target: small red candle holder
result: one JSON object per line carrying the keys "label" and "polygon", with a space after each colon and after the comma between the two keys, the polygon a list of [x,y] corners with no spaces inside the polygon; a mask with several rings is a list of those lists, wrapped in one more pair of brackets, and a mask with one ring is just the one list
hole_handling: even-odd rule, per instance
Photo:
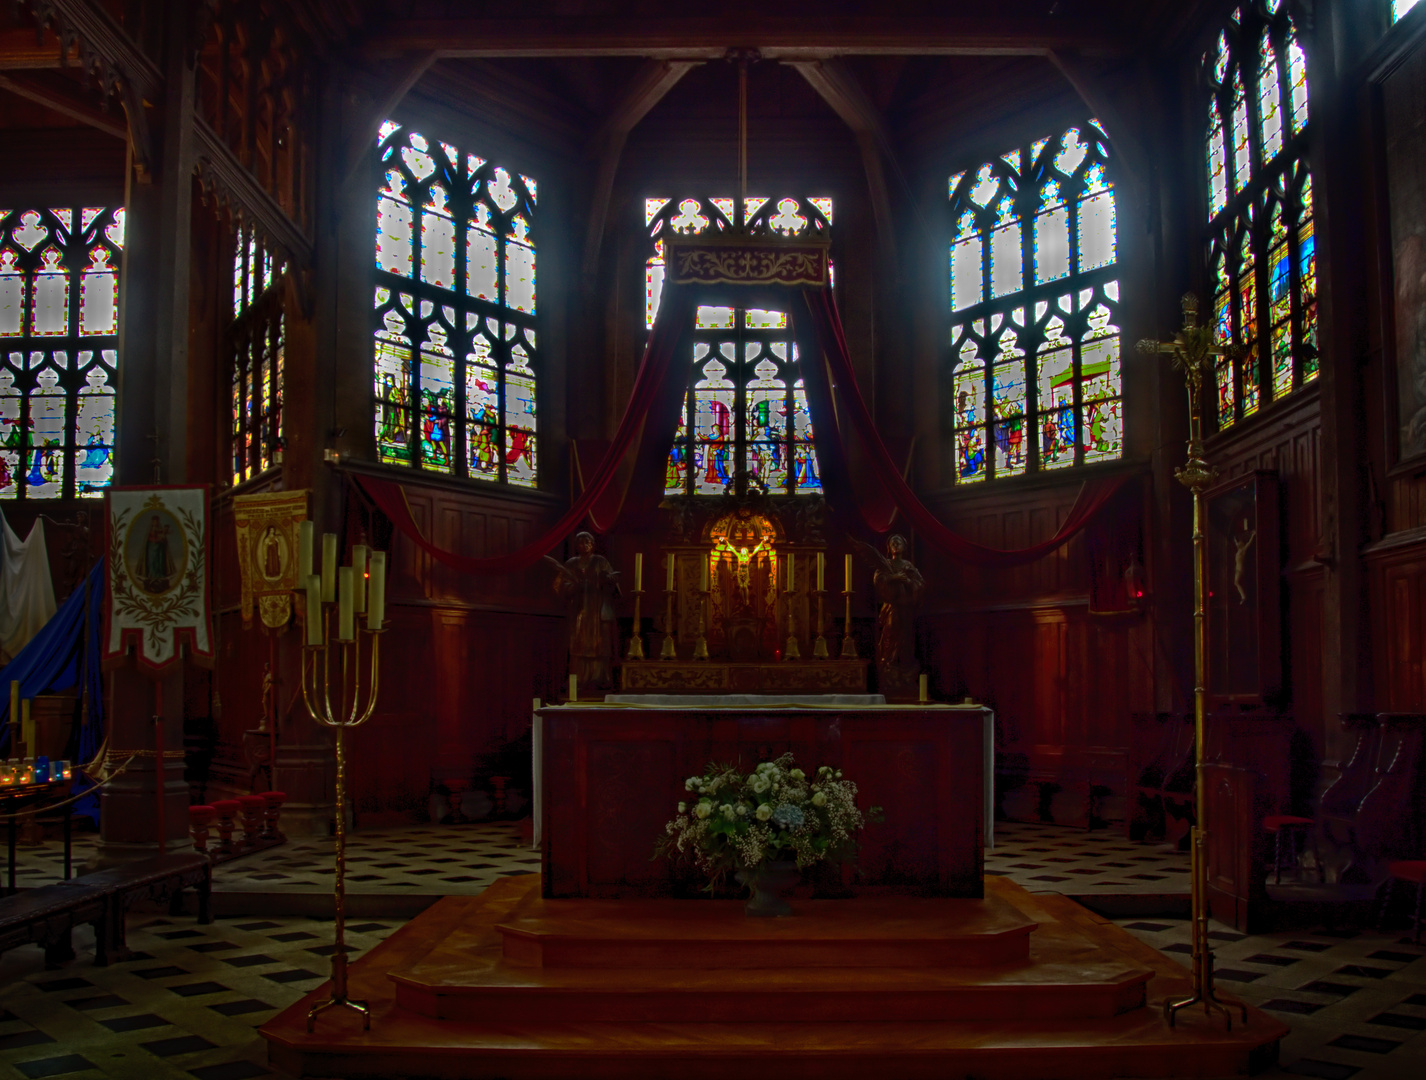
{"label": "small red candle holder", "polygon": [[285,792],[269,791],[262,794],[265,803],[263,827],[259,835],[263,840],[281,840],[285,838],[278,827],[281,807],[286,798]]}
{"label": "small red candle holder", "polygon": [[235,851],[232,839],[236,819],[241,810],[241,804],[236,800],[219,800],[212,804],[214,811],[217,816],[217,830],[219,834],[218,854],[231,854]]}
{"label": "small red candle holder", "polygon": [[195,850],[204,855],[209,854],[208,847],[208,840],[210,832],[208,827],[216,812],[213,806],[207,805],[195,805],[188,808],[190,827],[190,833],[193,839]]}
{"label": "small red candle holder", "polygon": [[241,809],[244,846],[250,849],[256,846],[265,816],[266,801],[262,794],[249,794],[236,797]]}

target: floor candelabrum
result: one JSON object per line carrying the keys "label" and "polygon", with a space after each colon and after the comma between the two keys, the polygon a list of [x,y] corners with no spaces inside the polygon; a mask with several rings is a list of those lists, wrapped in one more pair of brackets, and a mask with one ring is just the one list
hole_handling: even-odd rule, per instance
{"label": "floor candelabrum", "polygon": [[664,626],[664,636],[660,652],[660,660],[673,660],[677,658],[674,621],[674,606],[675,592],[671,585],[665,590],[666,600],[666,608]]}
{"label": "floor candelabrum", "polygon": [[[303,575],[306,589],[306,638],[302,666],[302,700],[314,721],[335,731],[335,801],[334,948],[331,957],[331,992],[329,998],[308,1010],[307,1031],[313,1031],[317,1015],[331,1008],[349,1008],[363,1015],[364,1030],[369,1030],[371,1015],[367,1003],[349,999],[345,927],[346,772],[345,739],[348,730],[362,725],[373,715],[379,692],[379,643],[385,615],[386,556],[355,545],[351,565],[338,568],[336,535],[327,533],[323,538],[321,573]],[[310,550],[298,556],[310,570]],[[331,623],[336,615],[335,637]]]}
{"label": "floor candelabrum", "polygon": [[[1202,400],[1205,383],[1213,385],[1215,359],[1228,354],[1233,347],[1217,344],[1212,326],[1198,326],[1198,298],[1190,293],[1182,298],[1183,325],[1173,341],[1142,340],[1138,345],[1139,352],[1168,355],[1174,367],[1184,372],[1189,402],[1190,426],[1186,463],[1174,471],[1177,479],[1191,491],[1193,502],[1192,529],[1194,598],[1195,796],[1195,818],[1191,841],[1192,993],[1185,999],[1164,1001],[1165,1016],[1171,1026],[1178,1011],[1200,1003],[1208,1014],[1221,1013],[1229,1029],[1233,1020],[1230,1008],[1216,997],[1213,980],[1213,956],[1208,939],[1207,868],[1210,835],[1205,818],[1205,760],[1207,628],[1206,623],[1206,539],[1204,531],[1204,493],[1215,479],[1215,471],[1205,459],[1202,426]],[[1248,1020],[1246,1007],[1240,1006],[1244,1023]]]}
{"label": "floor candelabrum", "polygon": [[795,589],[796,557],[794,553],[789,553],[787,563],[786,589],[787,635],[783,656],[784,660],[800,659],[800,646],[796,635],[795,616],[795,604],[796,600]]}

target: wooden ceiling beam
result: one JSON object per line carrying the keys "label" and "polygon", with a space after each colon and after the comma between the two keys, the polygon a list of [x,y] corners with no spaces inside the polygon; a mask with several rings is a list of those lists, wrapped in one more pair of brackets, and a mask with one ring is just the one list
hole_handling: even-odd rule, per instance
{"label": "wooden ceiling beam", "polygon": [[722,58],[730,47],[757,48],[765,59],[821,59],[841,55],[1040,55],[1055,48],[1124,53],[1131,47],[1123,26],[1108,19],[957,17],[911,17],[898,19],[881,14],[863,16],[787,17],[783,16],[624,18],[587,17],[414,20],[395,21],[374,31],[360,51],[370,59],[386,58],[433,49],[444,59],[490,57],[640,56],[662,59],[714,60]]}
{"label": "wooden ceiling beam", "polygon": [[898,173],[894,152],[881,115],[850,71],[837,60],[789,62],[854,133],[862,160],[884,259],[888,268],[897,267],[896,236],[881,154],[885,154]]}
{"label": "wooden ceiling beam", "polygon": [[79,62],[72,49],[62,50],[59,40],[50,28],[45,28],[38,40],[34,29],[20,28],[0,30],[0,71],[55,69],[64,66],[78,66]]}
{"label": "wooden ceiling beam", "polygon": [[91,97],[35,77],[18,74],[0,74],[0,90],[4,90],[127,142],[128,126],[123,116],[104,111],[94,104]]}
{"label": "wooden ceiling beam", "polygon": [[587,145],[586,156],[597,161],[582,266],[586,278],[592,278],[597,271],[599,253],[605,231],[618,167],[630,132],[687,73],[702,62],[685,60],[667,61],[649,60],[636,73]]}

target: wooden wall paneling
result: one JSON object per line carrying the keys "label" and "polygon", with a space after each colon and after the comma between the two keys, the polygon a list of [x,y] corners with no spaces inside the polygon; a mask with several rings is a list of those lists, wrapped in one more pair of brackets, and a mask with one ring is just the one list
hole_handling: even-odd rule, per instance
{"label": "wooden wall paneling", "polygon": [[1374,652],[1378,710],[1394,712],[1418,712],[1426,708],[1426,673],[1423,669],[1423,611],[1426,601],[1423,585],[1426,581],[1426,541],[1416,529],[1409,537],[1388,538],[1367,554],[1370,609],[1373,613],[1373,636],[1377,646]]}

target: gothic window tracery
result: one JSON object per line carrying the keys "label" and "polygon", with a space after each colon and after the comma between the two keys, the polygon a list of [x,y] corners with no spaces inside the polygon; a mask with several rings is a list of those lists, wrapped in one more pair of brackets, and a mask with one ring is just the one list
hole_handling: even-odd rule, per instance
{"label": "gothic window tracery", "polygon": [[124,212],[123,208],[83,207],[0,209],[0,496],[24,499],[100,496],[112,481],[117,367],[119,276],[123,246]]}
{"label": "gothic window tracery", "polygon": [[1310,132],[1306,60],[1285,0],[1254,0],[1237,8],[1201,63],[1208,98],[1206,154],[1208,203],[1207,256],[1213,320],[1220,343],[1236,347],[1216,364],[1216,420],[1221,430],[1315,380],[1319,374],[1317,292],[1312,181],[1305,156]]}
{"label": "gothic window tracery", "polygon": [[383,180],[377,197],[374,353],[375,427],[379,461],[531,488],[537,484],[537,403],[536,180],[387,120],[377,138]]}
{"label": "gothic window tracery", "polygon": [[[753,484],[775,494],[819,494],[822,487],[813,440],[813,423],[786,312],[750,308],[699,305],[695,310],[690,380],[666,470],[665,494],[718,495]],[[653,247],[645,265],[645,326],[651,329],[661,301],[665,268],[665,238],[672,234],[693,235],[735,227],[735,198],[646,198],[645,219]],[[830,233],[833,216],[832,199],[787,197],[747,197],[741,222],[752,232],[788,236]]]}
{"label": "gothic window tracery", "polygon": [[230,330],[232,483],[238,484],[281,462],[285,445],[282,416],[284,387],[285,319],[283,307],[283,266],[250,227],[240,228],[235,236],[233,318]]}
{"label": "gothic window tracery", "polygon": [[1118,458],[1123,452],[1116,216],[1109,140],[1093,119],[1056,136],[1042,138],[949,178],[949,197],[954,230],[949,253],[949,282],[952,314],[948,387],[954,482],[964,484]]}

